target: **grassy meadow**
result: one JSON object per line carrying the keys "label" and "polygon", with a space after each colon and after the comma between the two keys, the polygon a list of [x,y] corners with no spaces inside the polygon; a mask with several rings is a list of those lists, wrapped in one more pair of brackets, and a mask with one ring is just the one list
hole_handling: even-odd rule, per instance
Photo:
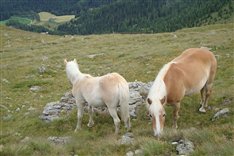
{"label": "grassy meadow", "polygon": [[71,15],[57,16],[48,12],[41,12],[37,14],[39,15],[39,21],[37,21],[35,20],[33,24],[36,25],[40,25],[53,30],[54,29],[56,29],[58,25],[62,24],[69,21],[73,18],[75,18],[75,15]]}
{"label": "grassy meadow", "polygon": [[[181,30],[171,33],[149,34],[114,34],[79,36],[54,36],[23,31],[11,28],[0,26],[1,34],[0,68],[1,72],[0,115],[1,128],[0,137],[0,156],[23,156],[27,155],[40,156],[46,156],[59,155],[63,156],[74,155],[106,156],[107,155],[120,156],[140,148],[144,150],[144,155],[148,156],[159,155],[176,155],[175,146],[170,143],[183,137],[191,140],[195,146],[195,150],[191,155],[195,156],[206,155],[211,156],[218,155],[227,156],[234,155],[234,91],[234,24],[220,24]],[[136,119],[132,119],[132,130],[135,140],[134,145],[120,145],[114,133],[114,125],[111,117],[107,115],[95,114],[95,125],[92,129],[87,127],[88,115],[84,114],[83,129],[77,133],[74,133],[76,122],[76,109],[70,115],[50,123],[43,122],[39,117],[47,103],[60,100],[63,94],[72,89],[66,77],[63,61],[64,57],[70,60],[76,58],[82,72],[96,76],[115,71],[124,76],[128,82],[137,81],[148,82],[153,80],[162,66],[186,49],[192,47],[210,47],[218,59],[218,69],[211,98],[209,104],[211,109],[205,114],[198,113],[200,95],[195,95],[184,98],[181,105],[180,118],[178,122],[179,129],[175,131],[172,127],[172,107],[166,106],[167,115],[165,129],[165,133],[160,140],[154,139],[151,123],[146,114],[146,108],[142,106]],[[51,143],[46,139],[50,136],[70,136],[72,141],[64,145],[56,145]],[[218,110],[227,106],[231,112],[225,117],[211,122],[211,118]],[[42,90],[38,92],[29,91],[31,86],[41,86]],[[42,66],[46,67],[45,73],[40,74],[37,69]],[[122,124],[120,137],[125,132]],[[223,104],[225,100],[231,100],[229,104]],[[97,55],[91,59],[89,55]]]}

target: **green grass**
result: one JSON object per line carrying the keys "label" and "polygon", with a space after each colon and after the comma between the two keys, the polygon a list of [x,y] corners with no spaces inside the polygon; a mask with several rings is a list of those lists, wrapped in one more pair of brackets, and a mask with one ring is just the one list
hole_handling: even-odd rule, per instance
{"label": "green grass", "polygon": [[[234,107],[233,102],[228,105],[221,105],[225,98],[234,98],[233,92],[234,88],[233,80],[234,76],[234,43],[234,26],[231,22],[230,24],[220,24],[181,30],[172,33],[150,34],[115,34],[80,36],[55,36],[33,33],[0,26],[1,33],[0,44],[0,54],[1,86],[0,103],[8,108],[6,109],[0,107],[1,125],[0,139],[1,155],[94,155],[115,155],[113,156],[125,155],[128,151],[142,148],[146,155],[176,155],[175,147],[170,142],[183,138],[187,138],[195,144],[195,149],[193,155],[233,155],[233,143]],[[115,71],[124,76],[129,82],[137,80],[147,82],[154,80],[157,73],[164,64],[172,59],[186,49],[192,47],[200,47],[203,46],[210,47],[217,57],[218,65],[218,69],[214,84],[213,92],[209,104],[213,109],[204,114],[198,112],[200,96],[195,95],[184,98],[181,105],[180,117],[178,121],[179,129],[176,131],[172,129],[172,109],[169,105],[166,108],[167,113],[165,129],[165,133],[160,140],[156,140],[153,136],[152,128],[150,120],[146,116],[146,110],[143,105],[136,120],[132,120],[132,129],[135,139],[134,145],[119,145],[117,139],[114,135],[114,125],[111,117],[107,115],[94,114],[95,126],[89,129],[86,125],[88,121],[88,114],[84,115],[83,124],[83,128],[78,134],[73,132],[77,122],[75,109],[71,114],[63,119],[55,121],[51,123],[45,123],[39,118],[46,103],[59,100],[63,94],[71,89],[65,74],[63,59],[66,58],[70,60],[76,58],[82,72],[91,74],[95,76],[104,74]],[[71,142],[65,145],[53,145],[46,139],[50,136],[71,136]],[[224,108],[229,107],[230,111],[228,116],[212,122],[210,120],[216,111],[215,108]],[[35,85],[42,86],[42,91],[36,92],[30,91],[30,87]],[[38,68],[43,65],[47,68],[46,72],[43,74],[38,73]],[[93,54],[102,54],[91,59],[87,56]],[[22,142],[26,137],[30,137],[27,142]],[[122,124],[121,130],[121,134],[124,134],[124,129]],[[37,109],[33,111],[27,110],[32,107]],[[9,83],[4,82],[3,79],[7,79]],[[15,110],[20,107],[20,111]],[[9,114],[11,117],[6,119]]]}
{"label": "green grass", "polygon": [[73,18],[75,18],[75,15],[71,15],[57,16],[48,12],[41,12],[37,14],[39,15],[39,21],[33,21],[33,25],[37,25],[42,26],[49,29],[54,30],[61,24],[62,24],[69,21]]}

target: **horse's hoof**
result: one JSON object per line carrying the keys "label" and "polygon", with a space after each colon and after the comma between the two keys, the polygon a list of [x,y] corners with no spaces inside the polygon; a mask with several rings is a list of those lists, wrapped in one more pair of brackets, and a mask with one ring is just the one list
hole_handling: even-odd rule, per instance
{"label": "horse's hoof", "polygon": [[89,123],[86,125],[90,128],[93,127],[94,123]]}
{"label": "horse's hoof", "polygon": [[75,133],[79,131],[81,128],[76,128],[74,131]]}
{"label": "horse's hoof", "polygon": [[201,107],[199,110],[200,112],[205,113],[206,113],[206,110],[205,109]]}
{"label": "horse's hoof", "polygon": [[178,126],[177,125],[173,125],[172,128],[177,129],[178,129]]}

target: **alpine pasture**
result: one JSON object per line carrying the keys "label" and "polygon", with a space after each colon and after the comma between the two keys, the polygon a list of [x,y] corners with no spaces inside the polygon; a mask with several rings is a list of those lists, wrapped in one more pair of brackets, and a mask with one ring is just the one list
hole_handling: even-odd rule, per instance
{"label": "alpine pasture", "polygon": [[[0,155],[32,155],[36,156],[43,155],[98,155],[103,156],[108,155],[119,156],[141,148],[146,156],[157,155],[177,155],[176,149],[172,142],[181,138],[190,139],[194,144],[195,148],[191,155],[234,155],[234,104],[233,100],[234,80],[234,24],[219,24],[180,30],[172,33],[146,34],[113,34],[78,36],[55,36],[28,32],[7,27],[0,26],[1,33],[0,66],[1,71],[0,118],[1,123],[0,144]],[[66,76],[63,60],[66,58],[70,60],[76,58],[83,73],[88,73],[94,76],[104,75],[111,72],[119,72],[128,82],[137,81],[147,82],[153,81],[161,67],[183,51],[192,47],[208,47],[215,54],[218,64],[217,73],[214,82],[213,91],[209,101],[210,109],[205,113],[198,113],[200,95],[186,96],[181,103],[180,118],[178,122],[178,130],[172,129],[172,107],[166,106],[167,115],[164,134],[159,140],[154,138],[150,119],[146,116],[147,112],[143,105],[140,109],[137,118],[131,119],[132,131],[135,139],[133,145],[120,145],[114,133],[113,119],[108,115],[94,114],[95,127],[87,128],[88,116],[86,113],[83,119],[84,126],[79,132],[74,133],[77,120],[76,114],[77,110],[73,110],[70,115],[47,124],[39,118],[47,102],[58,101],[63,94],[72,89]],[[71,136],[70,142],[66,144],[53,144],[48,141],[49,136]],[[230,109],[229,114],[214,121],[210,120],[218,110],[226,107]],[[40,90],[36,92],[29,90],[33,86],[41,86]],[[121,125],[119,137],[125,133],[125,129]],[[41,66],[45,67],[45,72],[41,73],[37,71]],[[229,104],[224,104],[225,100],[229,100]],[[91,55],[97,55],[94,57],[87,57]]]}

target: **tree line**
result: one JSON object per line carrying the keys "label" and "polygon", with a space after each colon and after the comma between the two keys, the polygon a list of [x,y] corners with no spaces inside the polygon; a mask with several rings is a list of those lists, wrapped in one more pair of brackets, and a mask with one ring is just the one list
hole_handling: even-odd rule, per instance
{"label": "tree line", "polygon": [[210,23],[215,22],[216,18],[220,18],[224,13],[227,18],[232,15],[233,9],[233,5],[232,0],[205,0],[153,0],[121,0],[113,3],[109,5],[94,9],[80,14],[80,16],[74,20],[63,25],[59,26],[58,30],[62,32],[73,34],[92,34],[111,33],[115,32],[124,33],[146,33],[169,32],[174,31],[186,27],[190,27],[199,26],[205,23],[206,19],[213,18],[211,15],[217,12],[217,17],[210,20]]}
{"label": "tree line", "polygon": [[[214,23],[219,20],[230,18],[233,14],[234,10],[233,9],[234,4],[233,0],[188,0],[52,0],[54,1],[42,0],[33,1],[31,0],[2,0],[6,6],[1,5],[0,9],[2,10],[1,19],[5,19],[11,15],[20,14],[28,14],[25,12],[32,12],[28,15],[31,15],[36,12],[44,11],[48,11],[57,15],[71,14],[75,14],[76,18],[67,23],[60,25],[53,33],[50,29],[50,33],[63,34],[86,34],[119,33],[146,33],[169,32],[177,30],[186,27],[201,26],[199,25]],[[9,25],[23,29],[33,31],[45,30],[40,27],[20,24],[16,22],[9,23]],[[30,18],[35,18],[35,15]]]}

